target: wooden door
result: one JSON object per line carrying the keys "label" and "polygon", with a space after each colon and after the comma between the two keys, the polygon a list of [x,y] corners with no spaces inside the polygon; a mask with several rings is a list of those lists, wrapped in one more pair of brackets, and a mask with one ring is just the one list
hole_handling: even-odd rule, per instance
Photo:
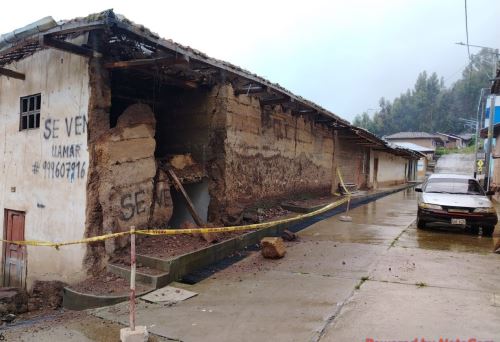
{"label": "wooden door", "polygon": [[378,172],[379,160],[378,158],[374,158],[374,173],[373,177],[374,187],[375,189],[378,188]]}
{"label": "wooden door", "polygon": [[[27,251],[26,246],[22,246],[9,243],[3,243],[3,259],[4,263],[3,272],[3,286],[10,287],[15,287],[26,288],[26,269]],[[5,210],[5,225],[4,236],[6,240],[14,241],[25,240],[25,213],[11,210]]]}

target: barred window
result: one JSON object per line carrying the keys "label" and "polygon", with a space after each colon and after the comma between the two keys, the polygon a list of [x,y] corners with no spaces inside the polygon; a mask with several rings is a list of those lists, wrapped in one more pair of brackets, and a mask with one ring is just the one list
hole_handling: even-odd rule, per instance
{"label": "barred window", "polygon": [[20,130],[23,130],[39,128],[40,124],[40,116],[41,98],[41,94],[29,95],[31,96],[22,97],[20,100]]}

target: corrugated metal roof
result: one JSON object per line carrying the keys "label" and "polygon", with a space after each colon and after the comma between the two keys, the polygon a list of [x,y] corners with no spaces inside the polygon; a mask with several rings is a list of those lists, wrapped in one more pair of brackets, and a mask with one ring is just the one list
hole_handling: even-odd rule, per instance
{"label": "corrugated metal roof", "polygon": [[427,147],[412,143],[406,142],[393,142],[392,145],[394,145],[407,149],[419,152],[434,152],[435,150],[436,149]]}
{"label": "corrugated metal roof", "polygon": [[425,132],[413,132],[409,131],[411,132],[401,132],[395,133],[391,135],[385,136],[384,139],[408,139],[427,138],[435,138],[440,139],[439,135],[432,134]]}

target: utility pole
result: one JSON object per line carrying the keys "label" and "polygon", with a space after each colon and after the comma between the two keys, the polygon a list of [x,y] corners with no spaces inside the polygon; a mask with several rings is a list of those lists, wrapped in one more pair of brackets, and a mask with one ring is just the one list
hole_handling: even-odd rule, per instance
{"label": "utility pole", "polygon": [[491,97],[490,107],[489,120],[488,132],[487,141],[487,152],[485,157],[486,175],[485,182],[486,182],[485,186],[487,191],[489,191],[490,185],[490,162],[492,149],[493,133],[493,126],[495,111],[495,100],[496,96],[494,93]]}
{"label": "utility pole", "polygon": [[479,138],[480,122],[479,123],[480,117],[480,112],[482,107],[482,103],[484,94],[484,88],[482,88],[480,94],[480,96],[477,110],[476,123],[475,145],[475,152],[474,173],[474,178],[478,177],[477,176],[478,169],[477,165],[478,157],[477,158],[479,144],[478,143]]}
{"label": "utility pole", "polygon": [[[492,150],[493,134],[493,130],[495,111],[495,105],[496,95],[494,92],[491,96],[490,109],[489,118],[488,133],[487,152],[485,156],[486,175],[485,182],[486,182],[485,187],[488,192],[490,188],[491,168],[490,163]],[[494,72],[493,73],[495,79],[497,72],[497,62],[498,50],[499,49],[495,50],[493,65]]]}

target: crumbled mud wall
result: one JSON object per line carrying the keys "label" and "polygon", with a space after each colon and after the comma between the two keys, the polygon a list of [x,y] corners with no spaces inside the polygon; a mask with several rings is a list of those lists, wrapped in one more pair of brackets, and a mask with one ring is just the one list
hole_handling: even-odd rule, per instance
{"label": "crumbled mud wall", "polygon": [[208,218],[211,222],[218,221],[223,210],[225,199],[225,156],[224,143],[226,136],[226,96],[222,95],[227,91],[226,86],[216,86],[209,90],[187,90],[179,89],[168,93],[163,96],[162,106],[157,109],[157,141],[156,158],[163,159],[170,155],[185,154],[190,153],[195,162],[204,168],[208,177],[210,200]]}
{"label": "crumbled mud wall", "polygon": [[[103,234],[103,225],[102,208],[99,199],[99,192],[100,178],[98,161],[95,143],[102,135],[107,133],[109,129],[109,115],[111,103],[111,97],[110,82],[107,71],[102,65],[101,59],[92,58],[89,62],[89,87],[90,93],[88,115],[88,141],[89,163],[87,183],[86,201],[87,203],[86,208],[85,237],[97,236]],[[97,271],[105,267],[105,258],[104,241],[86,245],[87,250],[84,263],[87,270],[92,271]]]}
{"label": "crumbled mud wall", "polygon": [[280,106],[262,110],[258,99],[246,95],[234,96],[232,90],[228,85],[222,93],[227,104],[227,138],[225,144],[225,204],[232,207],[237,203],[249,204],[268,198],[280,198],[297,193],[312,192],[329,192],[331,187],[331,175],[333,155],[333,132],[305,117],[294,116],[281,110]]}
{"label": "crumbled mud wall", "polygon": [[[157,170],[156,162],[154,154],[156,146],[155,135],[156,120],[154,114],[148,105],[136,104],[127,108],[118,119],[117,125],[99,138],[96,142],[96,152],[100,173],[100,180],[98,190],[102,214],[104,233],[118,232],[128,230],[133,226],[138,229],[145,228],[149,225],[166,225],[172,213],[172,205],[167,177],[163,172]],[[105,240],[106,252],[111,253],[118,248],[122,247],[128,242],[127,238]]]}

